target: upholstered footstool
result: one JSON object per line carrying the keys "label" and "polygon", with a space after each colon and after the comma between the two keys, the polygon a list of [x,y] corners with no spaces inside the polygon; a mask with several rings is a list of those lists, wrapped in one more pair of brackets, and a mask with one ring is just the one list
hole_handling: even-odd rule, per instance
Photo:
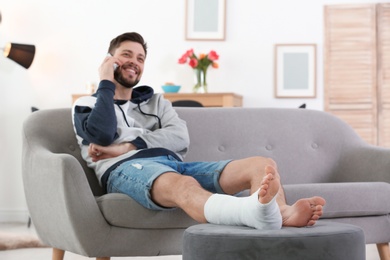
{"label": "upholstered footstool", "polygon": [[282,260],[286,259],[291,260],[302,260],[306,259],[325,260],[365,260],[365,240],[363,231],[358,227],[352,225],[330,222],[320,222],[312,227],[296,228],[284,227],[280,230],[266,231],[237,226],[228,226],[208,224],[201,224],[189,227],[185,231],[183,237],[183,260],[234,260],[249,259]]}

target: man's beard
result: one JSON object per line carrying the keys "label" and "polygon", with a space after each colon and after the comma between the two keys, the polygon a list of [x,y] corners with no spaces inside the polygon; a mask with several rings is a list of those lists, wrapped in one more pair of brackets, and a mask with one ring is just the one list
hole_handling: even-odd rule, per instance
{"label": "man's beard", "polygon": [[135,86],[139,83],[139,79],[137,79],[133,82],[131,82],[123,76],[123,75],[120,71],[120,67],[118,67],[114,72],[114,78],[118,83],[127,88],[131,88]]}

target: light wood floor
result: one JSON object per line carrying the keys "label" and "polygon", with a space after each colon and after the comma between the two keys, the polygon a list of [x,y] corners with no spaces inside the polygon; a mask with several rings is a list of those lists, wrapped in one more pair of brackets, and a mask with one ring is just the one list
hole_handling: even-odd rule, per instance
{"label": "light wood floor", "polygon": [[[34,248],[32,249],[18,249],[14,250],[0,251],[0,260],[21,260],[25,259],[34,260],[51,260],[51,248]],[[0,223],[0,231],[8,232],[12,232],[26,234],[31,234],[35,235],[35,231],[33,227],[27,229],[27,225],[23,223]],[[160,256],[158,257],[112,257],[111,260],[180,260],[182,256]],[[375,245],[366,245],[366,260],[379,260],[379,256]],[[64,260],[86,260],[91,258],[86,257],[67,252]]]}

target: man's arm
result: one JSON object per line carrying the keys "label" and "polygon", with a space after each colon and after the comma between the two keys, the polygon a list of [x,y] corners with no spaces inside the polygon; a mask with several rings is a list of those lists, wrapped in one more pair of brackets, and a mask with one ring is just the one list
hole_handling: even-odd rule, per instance
{"label": "man's arm", "polygon": [[121,61],[113,57],[105,57],[104,62],[100,65],[99,70],[100,81],[98,89],[95,95],[97,99],[91,98],[81,98],[75,102],[73,110],[73,119],[76,133],[82,140],[83,144],[95,143],[101,145],[111,145],[118,136],[117,131],[117,124],[114,106],[115,84],[113,83],[114,79],[114,64],[121,65]]}
{"label": "man's arm", "polygon": [[108,146],[102,146],[95,144],[90,144],[89,146],[88,153],[94,163],[95,162],[104,159],[106,159],[116,157],[126,153],[132,150],[137,150],[137,149],[133,144],[126,142],[124,143],[116,144],[112,144]]}
{"label": "man's arm", "polygon": [[83,139],[83,144],[88,144],[93,143],[101,145],[110,145],[118,137],[117,132],[117,123],[116,119],[113,99],[115,91],[115,85],[110,81],[104,80],[100,82],[96,95],[96,98],[90,97],[83,97],[76,101],[74,107],[73,116],[74,124],[77,135]]}

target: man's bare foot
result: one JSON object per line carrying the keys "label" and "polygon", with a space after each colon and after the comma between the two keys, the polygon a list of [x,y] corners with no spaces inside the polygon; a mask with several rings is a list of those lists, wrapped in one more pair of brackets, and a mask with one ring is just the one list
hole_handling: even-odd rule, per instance
{"label": "man's bare foot", "polygon": [[315,196],[317,197],[306,198],[299,200],[291,206],[287,205],[280,206],[280,208],[283,220],[283,226],[301,227],[308,226],[313,226],[322,215],[323,213],[323,207],[326,202],[324,198]]}
{"label": "man's bare foot", "polygon": [[263,179],[261,183],[261,185],[258,195],[259,193],[259,202],[263,204],[267,204],[268,203],[275,197],[279,190],[280,186],[280,178],[274,167],[270,166],[268,166],[264,169],[266,174]]}

